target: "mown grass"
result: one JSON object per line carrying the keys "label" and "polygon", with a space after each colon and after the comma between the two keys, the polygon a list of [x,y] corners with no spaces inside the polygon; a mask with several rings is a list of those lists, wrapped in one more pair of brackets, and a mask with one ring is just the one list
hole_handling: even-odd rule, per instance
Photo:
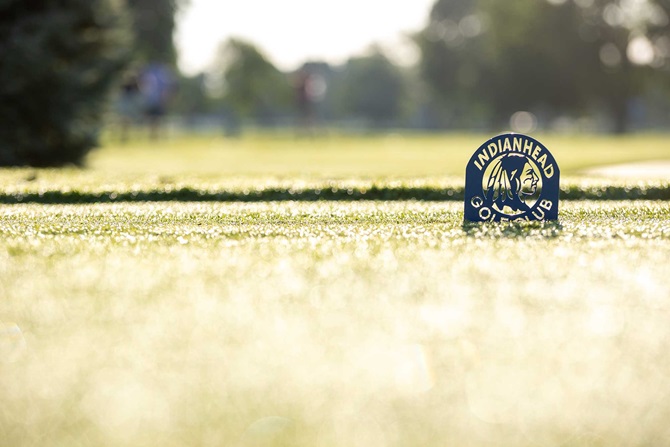
{"label": "mown grass", "polygon": [[662,445],[670,441],[669,417],[670,364],[665,355],[670,345],[670,205],[666,202],[562,202],[559,222],[518,225],[462,225],[462,203],[396,202],[172,203],[0,206],[0,437],[3,445],[98,446],[415,446]]}
{"label": "mown grass", "polygon": [[[294,135],[277,133],[257,134],[252,133],[236,139],[217,136],[184,136],[167,138],[157,143],[140,138],[128,144],[120,144],[110,137],[103,148],[93,153],[89,160],[90,168],[105,175],[121,173],[171,175],[199,174],[204,176],[229,177],[323,179],[373,179],[388,178],[413,179],[427,177],[463,177],[466,164],[478,147],[492,136],[483,134],[388,134],[361,136],[332,134],[313,138],[298,138]],[[550,150],[558,162],[564,175],[575,176],[592,167],[646,160],[670,160],[670,137],[664,134],[636,135],[621,137],[604,136],[547,134],[534,136]]]}
{"label": "mown grass", "polygon": [[[336,136],[301,140],[289,135],[251,135],[236,140],[213,137],[170,138],[157,144],[137,140],[125,146],[110,142],[92,155],[86,170],[0,170],[0,203],[0,230],[0,445],[31,446],[417,446],[658,445],[670,442],[668,397],[670,364],[663,358],[670,344],[667,322],[670,309],[670,204],[670,191],[667,178],[627,181],[583,178],[585,169],[605,164],[670,158],[667,136],[639,136],[625,138],[538,136],[557,157],[563,176],[559,222],[497,225],[462,224],[462,198],[464,163],[487,136]],[[635,202],[573,201],[583,199],[639,199]]]}
{"label": "mown grass", "polygon": [[[300,139],[284,134],[254,134],[238,139],[187,136],[170,138],[157,142],[137,139],[126,145],[110,143],[90,156],[89,168],[57,170],[7,169],[0,171],[0,203],[92,203],[122,201],[225,201],[347,200],[421,200],[438,201],[463,199],[465,165],[471,155],[489,136],[480,135],[434,135],[338,136]],[[562,200],[620,200],[627,199],[650,200],[670,200],[669,178],[620,179],[587,178],[584,171],[595,166],[645,160],[670,160],[670,139],[665,136],[641,135],[623,138],[549,135],[539,137],[556,156],[562,171]]]}

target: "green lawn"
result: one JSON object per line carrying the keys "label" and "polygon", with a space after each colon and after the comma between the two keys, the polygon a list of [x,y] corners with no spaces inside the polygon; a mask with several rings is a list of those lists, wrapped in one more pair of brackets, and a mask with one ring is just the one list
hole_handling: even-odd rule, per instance
{"label": "green lawn", "polygon": [[562,202],[559,223],[525,225],[463,225],[460,202],[174,203],[67,205],[2,205],[0,213],[0,446],[333,446],[555,446],[666,445],[670,440],[670,361],[666,358],[670,343],[670,206],[668,202]]}
{"label": "green lawn", "polygon": [[108,139],[104,147],[92,153],[86,169],[0,169],[0,236],[0,446],[99,447],[187,446],[280,447],[606,446],[645,446],[670,444],[670,363],[665,358],[670,345],[670,179],[621,180],[585,178],[589,167],[635,161],[670,159],[670,137],[651,134],[626,137],[537,136],[554,154],[562,170],[560,222],[524,225],[463,225],[461,196],[466,161],[488,135],[438,135],[337,136],[301,140],[286,134],[250,134],[239,139],[216,137],[174,137],[155,144],[139,139],[123,146]]}
{"label": "green lawn", "polygon": [[[22,169],[0,170],[0,203],[34,202],[41,203],[85,203],[105,201],[180,200],[250,201],[255,200],[313,200],[390,199],[461,200],[465,167],[472,154],[489,137],[482,135],[417,135],[337,136],[299,139],[287,134],[251,134],[238,139],[197,136],[174,137],[155,143],[139,139],[123,146],[109,138],[104,147],[92,152],[86,169],[44,170]],[[670,135],[638,135],[626,137],[546,135],[538,137],[554,154],[561,168],[563,199],[631,198],[670,199],[670,179],[611,180],[584,177],[585,170],[597,166],[647,160],[670,161]]]}
{"label": "green lawn", "polygon": [[[312,178],[408,178],[446,176],[464,177],[466,163],[478,147],[492,135],[454,134],[441,135],[403,134],[360,136],[333,135],[329,137],[297,138],[289,134],[253,134],[237,139],[218,137],[183,137],[169,138],[158,144],[145,140],[139,140],[127,145],[122,145],[109,139],[104,148],[94,153],[90,159],[90,167],[107,175],[125,172],[144,174],[151,172],[166,175],[194,174],[224,176]],[[670,160],[670,135],[635,135],[626,137],[538,135],[537,139],[547,146],[557,160],[564,175],[575,176],[590,167],[644,160]]]}

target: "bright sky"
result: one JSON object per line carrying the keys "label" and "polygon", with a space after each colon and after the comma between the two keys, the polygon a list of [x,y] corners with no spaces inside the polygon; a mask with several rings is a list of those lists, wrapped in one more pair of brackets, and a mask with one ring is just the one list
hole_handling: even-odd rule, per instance
{"label": "bright sky", "polygon": [[179,20],[176,38],[177,46],[180,52],[180,66],[186,73],[193,74],[206,69],[211,62],[218,44],[231,36],[239,37],[253,42],[280,68],[287,70],[296,69],[303,62],[309,59],[324,60],[334,63],[343,62],[350,56],[362,53],[374,43],[380,43],[396,61],[409,63],[416,54],[403,35],[424,28],[431,7],[435,0],[191,0],[190,5],[182,14]]}

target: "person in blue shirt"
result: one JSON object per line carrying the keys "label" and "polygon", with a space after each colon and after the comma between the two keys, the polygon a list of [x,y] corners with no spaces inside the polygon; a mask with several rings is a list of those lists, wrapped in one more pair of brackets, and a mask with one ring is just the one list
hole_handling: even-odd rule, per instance
{"label": "person in blue shirt", "polygon": [[159,135],[161,122],[167,111],[168,102],[173,92],[174,84],[172,74],[168,68],[162,64],[153,63],[148,65],[141,71],[139,79],[139,86],[142,103],[143,112],[150,129],[150,135],[152,139],[157,139]]}

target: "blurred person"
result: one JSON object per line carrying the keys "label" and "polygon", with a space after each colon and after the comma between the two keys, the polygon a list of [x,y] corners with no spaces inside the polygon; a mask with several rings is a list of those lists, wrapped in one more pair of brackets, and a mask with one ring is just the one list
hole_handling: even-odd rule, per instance
{"label": "blurred person", "polygon": [[125,77],[121,85],[119,97],[118,96],[116,111],[119,117],[120,135],[121,142],[126,142],[128,139],[129,130],[133,123],[138,119],[140,112],[140,90],[138,77],[136,73],[128,73]]}
{"label": "blurred person", "polygon": [[325,81],[322,76],[312,73],[312,71],[306,67],[302,67],[297,73],[295,77],[294,85],[296,106],[298,110],[299,118],[299,128],[310,134],[313,133],[316,122],[316,108],[317,104],[324,96],[326,89]]}
{"label": "blurred person", "polygon": [[157,63],[151,63],[142,70],[139,77],[139,88],[141,96],[144,116],[148,124],[151,139],[157,139],[160,135],[160,131],[161,123],[166,113],[169,100],[172,95],[174,88],[174,83],[172,73],[165,65]]}

